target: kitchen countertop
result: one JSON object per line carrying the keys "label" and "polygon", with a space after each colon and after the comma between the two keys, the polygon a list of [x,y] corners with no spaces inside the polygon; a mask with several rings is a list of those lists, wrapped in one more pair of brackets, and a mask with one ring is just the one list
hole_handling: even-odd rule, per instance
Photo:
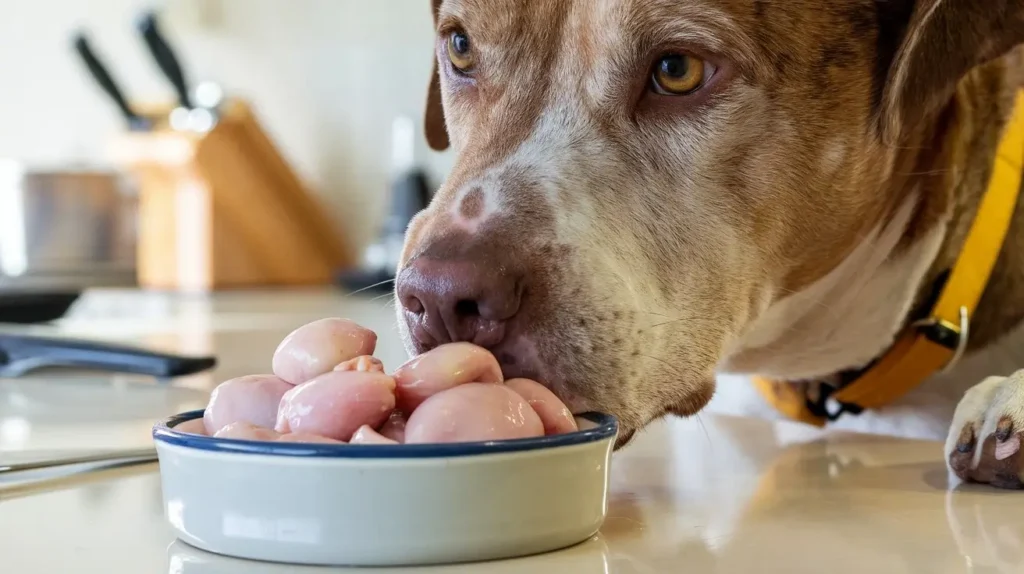
{"label": "kitchen countertop", "polygon": [[[692,419],[667,419],[652,426],[613,459],[609,517],[598,537],[562,552],[509,561],[412,570],[427,573],[659,573],[824,572],[921,573],[1024,572],[1024,494],[972,486],[950,488],[939,443],[818,432],[794,424],[742,419],[708,413]],[[390,369],[404,360],[388,299],[350,298],[322,291],[236,293],[211,297],[112,292],[89,293],[57,328],[60,333],[134,342],[185,353],[215,353],[221,361],[214,372],[163,385],[144,380],[71,373],[0,382],[0,461],[31,459],[47,452],[148,446],[151,422],[168,414],[203,406],[209,390],[220,380],[247,373],[266,372],[276,343],[297,325],[329,315],[347,316],[379,331],[379,356]],[[164,520],[155,464],[91,475],[62,477],[28,484],[0,481],[0,554],[6,571],[39,574],[74,570],[80,574],[333,572],[243,561],[206,554],[176,541]]]}

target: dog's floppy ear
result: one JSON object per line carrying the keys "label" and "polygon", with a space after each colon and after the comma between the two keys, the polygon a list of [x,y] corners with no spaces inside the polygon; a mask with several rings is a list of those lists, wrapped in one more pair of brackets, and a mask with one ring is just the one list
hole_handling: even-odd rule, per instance
{"label": "dog's floppy ear", "polygon": [[[437,151],[444,151],[449,147],[450,143],[445,120],[441,95],[440,77],[437,62],[435,57],[427,98],[425,113],[425,133],[427,141],[431,148]],[[438,13],[443,0],[432,0],[432,9],[435,27],[437,23]]]}
{"label": "dog's floppy ear", "polygon": [[880,116],[883,141],[896,143],[949,100],[960,80],[972,69],[1005,54],[1016,45],[1024,42],[1024,0],[877,0],[891,5],[912,2],[912,10],[900,46],[890,67],[882,96]]}

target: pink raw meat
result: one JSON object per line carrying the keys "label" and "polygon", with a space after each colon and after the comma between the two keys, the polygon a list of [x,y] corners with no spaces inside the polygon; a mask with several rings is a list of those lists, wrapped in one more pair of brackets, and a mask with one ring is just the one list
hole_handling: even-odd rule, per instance
{"label": "pink raw meat", "polygon": [[272,362],[274,373],[282,379],[292,384],[301,384],[331,370],[340,364],[353,358],[365,355],[373,355],[378,337],[374,332],[346,319],[329,318],[313,322],[296,329],[283,340],[275,351]]}
{"label": "pink raw meat", "polygon": [[544,436],[544,426],[539,416],[522,397],[512,390],[502,385],[477,383],[469,383],[455,387],[432,396],[410,415],[405,434],[406,444],[466,442],[511,439]]}
{"label": "pink raw meat", "polygon": [[273,428],[277,416],[279,403],[284,395],[294,387],[274,375],[251,375],[241,377],[224,382],[214,389],[204,415],[205,428],[208,435],[214,435],[221,429],[233,423],[246,422],[260,427]]}
{"label": "pink raw meat", "polygon": [[358,428],[364,425],[378,427],[386,421],[395,406],[395,380],[383,373],[352,371],[330,371],[294,388],[282,398],[275,428],[278,432],[308,433],[346,442]]}
{"label": "pink raw meat", "polygon": [[527,379],[512,379],[505,382],[506,386],[514,391],[527,401],[539,416],[544,425],[545,434],[550,435],[574,432],[578,430],[578,426],[571,412],[559,398],[550,390],[540,383]]}
{"label": "pink raw meat", "polygon": [[382,435],[369,426],[364,425],[355,432],[349,444],[376,445],[388,445],[399,444],[398,442]]}
{"label": "pink raw meat", "polygon": [[277,438],[277,442],[306,443],[339,444],[345,444],[341,441],[340,441],[312,434],[298,433],[287,433],[289,434],[284,434]]}
{"label": "pink raw meat", "polygon": [[398,408],[405,412],[412,412],[428,398],[442,391],[467,383],[499,383],[504,382],[500,366],[492,354],[487,350],[469,343],[459,342],[440,346],[411,360],[397,370],[394,375],[398,388]]}
{"label": "pink raw meat", "polygon": [[280,436],[280,434],[270,429],[261,427],[245,422],[237,422],[224,427],[214,434],[216,438],[259,441],[276,441]]}
{"label": "pink raw meat", "polygon": [[383,364],[380,360],[372,356],[364,355],[346,361],[334,367],[333,371],[351,371],[374,372],[384,373],[385,371]]}
{"label": "pink raw meat", "polygon": [[200,435],[206,435],[207,433],[205,425],[205,421],[202,417],[185,422],[173,427],[173,430],[184,433]]}
{"label": "pink raw meat", "polygon": [[405,431],[407,423],[407,418],[401,411],[397,411],[392,412],[388,419],[379,429],[379,434],[398,443],[403,443],[405,440]]}

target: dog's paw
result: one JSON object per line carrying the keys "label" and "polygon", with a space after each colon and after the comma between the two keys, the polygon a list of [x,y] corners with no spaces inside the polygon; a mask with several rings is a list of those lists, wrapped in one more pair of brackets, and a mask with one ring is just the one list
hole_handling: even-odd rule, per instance
{"label": "dog's paw", "polygon": [[1024,437],[1024,369],[1008,377],[990,377],[981,382],[966,393],[956,409],[945,447],[949,470],[963,481],[989,484],[997,488],[1024,489],[1024,455],[1021,450]]}

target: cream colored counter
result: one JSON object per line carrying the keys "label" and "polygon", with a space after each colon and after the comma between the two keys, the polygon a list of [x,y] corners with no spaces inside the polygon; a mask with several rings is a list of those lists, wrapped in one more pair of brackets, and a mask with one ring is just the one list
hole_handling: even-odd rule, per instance
{"label": "cream colored counter", "polygon": [[[558,553],[506,562],[413,570],[426,573],[760,573],[1024,573],[1024,494],[977,487],[949,490],[939,444],[872,437],[834,435],[823,439],[796,425],[703,415],[699,420],[667,420],[655,425],[614,458],[610,516],[598,538]],[[345,299],[335,294],[311,293],[254,293],[206,299],[100,293],[88,297],[61,328],[62,332],[141,342],[184,352],[215,352],[222,360],[217,372],[167,386],[125,378],[63,376],[0,382],[0,460],[29,459],[43,451],[130,447],[148,445],[151,422],[169,412],[201,407],[210,388],[220,379],[269,369],[269,357],[279,339],[298,324],[327,315],[346,315],[381,332],[381,357],[391,369],[405,358],[392,327],[394,314],[383,300]],[[28,487],[0,481],[0,562],[2,570],[26,574],[263,573],[322,571],[240,561],[208,555],[176,542],[163,521],[158,477],[151,466],[112,472],[86,481],[76,478]]]}

